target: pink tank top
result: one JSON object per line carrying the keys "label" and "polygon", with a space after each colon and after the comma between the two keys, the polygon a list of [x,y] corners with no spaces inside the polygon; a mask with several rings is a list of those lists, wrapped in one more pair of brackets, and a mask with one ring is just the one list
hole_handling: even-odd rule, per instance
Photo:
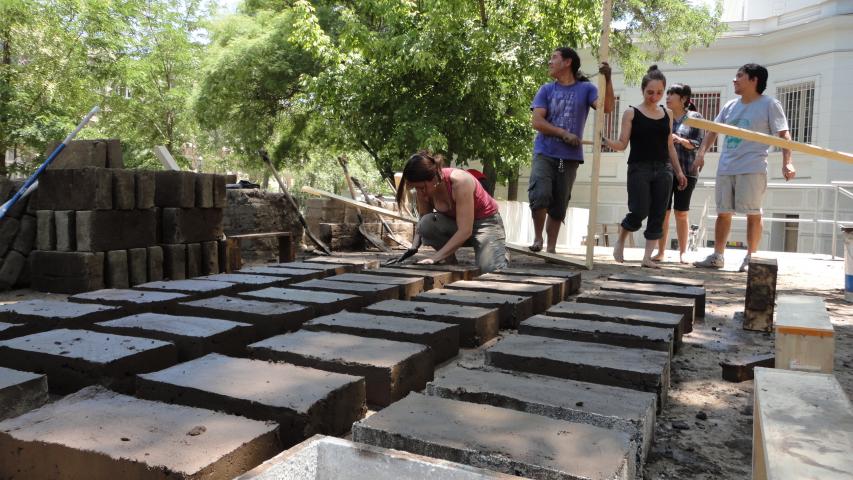
{"label": "pink tank top", "polygon": [[[499,212],[498,204],[494,198],[490,196],[486,190],[482,187],[481,183],[468,172],[463,172],[467,175],[472,177],[475,183],[474,200],[474,212],[475,220],[477,220],[489,217]],[[453,202],[452,191],[451,171],[460,169],[448,168],[442,168],[442,175],[452,203],[450,210],[442,213],[452,218],[455,218],[455,202]]]}

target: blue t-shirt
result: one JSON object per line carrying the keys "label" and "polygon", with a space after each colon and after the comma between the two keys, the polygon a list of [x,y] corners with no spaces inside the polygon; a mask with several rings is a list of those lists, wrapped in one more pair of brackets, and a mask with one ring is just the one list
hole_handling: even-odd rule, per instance
{"label": "blue t-shirt", "polygon": [[[759,98],[747,104],[742,103],[739,97],[727,102],[715,119],[717,123],[722,123],[774,136],[781,132],[789,129],[785,114],[779,101],[763,94]],[[733,136],[725,136],[717,172],[718,175],[730,175],[767,172],[767,160],[769,146],[765,144],[746,140]]]}
{"label": "blue t-shirt", "polygon": [[[540,108],[546,108],[545,119],[554,126],[562,128],[574,134],[581,139],[588,114],[590,108],[598,98],[597,89],[591,82],[583,81],[577,81],[571,85],[564,86],[555,81],[544,85],[539,89],[532,102],[531,109]],[[534,142],[534,152],[556,158],[583,161],[583,154],[582,145],[570,146],[561,139],[538,132]]]}

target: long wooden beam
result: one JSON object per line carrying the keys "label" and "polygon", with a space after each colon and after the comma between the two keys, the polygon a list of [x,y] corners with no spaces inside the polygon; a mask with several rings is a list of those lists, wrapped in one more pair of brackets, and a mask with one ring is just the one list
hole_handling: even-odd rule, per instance
{"label": "long wooden beam", "polygon": [[689,126],[720,134],[733,136],[747,140],[791,150],[837,161],[853,164],[853,154],[828,149],[805,143],[788,140],[778,137],[704,119],[686,118],[684,123]]}
{"label": "long wooden beam", "polygon": [[515,253],[522,254],[546,260],[553,263],[576,266],[581,268],[588,269],[587,263],[583,260],[576,260],[564,255],[548,253],[543,251],[535,252],[530,251],[528,247],[521,245],[506,243],[505,246],[506,250]]}
{"label": "long wooden beam", "polygon": [[397,212],[372,205],[332,193],[316,189],[309,186],[302,186],[301,191],[308,194],[326,197],[349,205],[381,215],[410,223],[417,224],[418,220],[401,214]]}

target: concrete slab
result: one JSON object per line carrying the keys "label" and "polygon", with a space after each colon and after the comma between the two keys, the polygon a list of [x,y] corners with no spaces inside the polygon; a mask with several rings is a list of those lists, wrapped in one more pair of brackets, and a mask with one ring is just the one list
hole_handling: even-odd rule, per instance
{"label": "concrete slab", "polygon": [[194,299],[206,298],[235,292],[235,284],[222,281],[206,280],[194,278],[192,279],[161,281],[150,282],[137,285],[134,289],[150,291],[171,292],[183,293]]}
{"label": "concrete slab", "polygon": [[532,297],[507,294],[451,289],[434,289],[417,295],[413,300],[448,304],[465,305],[498,310],[500,328],[507,329],[516,329],[521,321],[532,315],[533,304]]}
{"label": "concrete slab", "polygon": [[407,265],[402,265],[396,268],[406,269],[423,270],[446,272],[450,272],[452,275],[453,281],[470,280],[481,274],[479,267],[471,265],[450,265],[446,264],[432,265],[425,265],[409,264]]}
{"label": "concrete slab", "polygon": [[669,298],[685,298],[695,300],[695,315],[698,317],[705,317],[705,311],[706,292],[704,287],[698,287],[664,284],[658,283],[622,282],[620,281],[606,281],[601,286],[602,290],[658,296]]}
{"label": "concrete slab", "polygon": [[221,282],[227,282],[233,284],[234,291],[243,291],[266,287],[273,287],[282,286],[290,282],[287,278],[265,275],[257,275],[233,273],[218,273],[211,275],[197,277],[196,280],[205,280]]}
{"label": "concrete slab", "polygon": [[369,480],[399,480],[405,478],[429,478],[433,480],[521,480],[517,477],[424,456],[352,442],[339,438],[316,435],[304,442],[276,456],[235,480],[321,480],[332,479]]}
{"label": "concrete slab", "polygon": [[123,310],[119,307],[93,304],[79,304],[60,301],[35,299],[0,305],[0,322],[8,323],[10,327],[0,328],[0,338],[10,338],[57,328],[84,328],[98,321],[102,321],[116,318],[124,314]]}
{"label": "concrete slab", "polygon": [[643,283],[664,284],[697,287],[704,287],[706,282],[702,279],[697,279],[682,277],[675,277],[660,275],[644,275],[626,274],[614,274],[609,276],[608,280],[624,282],[639,283]]}
{"label": "concrete slab", "polygon": [[459,350],[459,326],[451,324],[403,317],[376,315],[343,311],[336,314],[328,315],[308,321],[303,325],[304,329],[314,331],[327,331],[350,334],[360,336],[415,343],[429,346],[432,351],[435,363],[441,363],[457,355]]}
{"label": "concrete slab", "polygon": [[0,367],[0,420],[14,417],[41,406],[48,401],[48,391],[46,375],[27,372]]}
{"label": "concrete slab", "polygon": [[69,302],[82,303],[91,303],[124,307],[128,313],[147,312],[163,313],[171,303],[191,298],[187,295],[175,292],[162,292],[125,289],[103,289],[79,294],[68,297]]}
{"label": "concrete slab", "polygon": [[670,357],[666,352],[619,347],[615,346],[555,339],[526,335],[509,335],[486,351],[486,364],[491,366],[534,373],[655,393],[658,399],[657,405],[658,413],[665,406],[669,384]]}
{"label": "concrete slab", "polygon": [[634,460],[628,434],[584,424],[573,423],[509,409],[412,393],[403,400],[353,425],[353,440],[387,448],[409,451],[532,478],[565,479],[634,479]]}
{"label": "concrete slab", "polygon": [[562,302],[551,307],[546,314],[550,316],[583,319],[604,322],[624,323],[622,324],[664,328],[673,332],[674,350],[678,352],[682,343],[683,325],[683,315],[674,313],[663,312],[589,303],[569,302]]}
{"label": "concrete slab", "polygon": [[0,322],[0,339],[14,338],[15,337],[24,335],[32,332],[26,330],[26,325],[19,324],[15,324]]}
{"label": "concrete slab", "polygon": [[581,303],[615,306],[638,310],[665,312],[678,314],[682,316],[682,333],[686,334],[692,332],[695,315],[695,302],[690,299],[667,298],[620,292],[595,291],[580,294],[576,298],[576,302]]}
{"label": "concrete slab", "polygon": [[259,338],[255,328],[251,324],[211,318],[169,315],[152,313],[143,313],[94,324],[91,329],[96,331],[147,338],[151,338],[174,343],[178,350],[179,360],[188,360],[214,352],[238,355],[244,353],[246,345]]}
{"label": "concrete slab", "polygon": [[385,277],[410,277],[422,278],[424,282],[424,290],[430,290],[440,288],[444,288],[445,285],[453,281],[453,272],[447,272],[399,268],[382,267],[372,270],[367,270],[361,273]]}
{"label": "concrete slab", "polygon": [[305,259],[306,262],[332,264],[353,265],[357,272],[366,269],[372,269],[379,268],[380,263],[379,260],[373,259],[326,256],[318,256]]}
{"label": "concrete slab", "polygon": [[489,273],[476,277],[475,281],[480,281],[501,282],[515,284],[520,283],[538,285],[547,285],[552,287],[552,304],[566,299],[569,294],[570,286],[570,280],[557,277],[552,277],[530,276],[499,273]]}
{"label": "concrete slab", "polygon": [[264,289],[240,293],[239,297],[256,300],[278,302],[287,302],[310,306],[319,316],[338,312],[345,309],[359,309],[367,302],[363,297],[335,292],[311,291],[285,288],[271,287]]}
{"label": "concrete slab", "polygon": [[570,288],[569,294],[574,294],[580,291],[582,277],[580,272],[563,269],[548,268],[508,267],[495,272],[498,273],[532,276],[541,276],[563,278],[569,280]]}
{"label": "concrete slab", "polygon": [[232,273],[239,274],[245,274],[275,276],[290,279],[290,283],[295,282],[322,278],[329,275],[325,270],[300,269],[268,266],[252,266],[246,267]]}
{"label": "concrete slab", "polygon": [[268,302],[228,296],[220,296],[210,298],[178,303],[171,306],[171,314],[184,315],[224,319],[239,322],[245,322],[254,325],[261,336],[265,337],[299,329],[304,322],[315,316],[314,308],[307,306],[284,302]]}
{"label": "concrete slab", "polygon": [[527,373],[504,371],[489,368],[469,369],[456,366],[437,373],[435,379],[427,385],[426,391],[429,395],[517,410],[575,423],[581,423],[626,432],[630,437],[635,449],[636,471],[640,472],[652,444],[655,426],[656,396],[652,393]]}
{"label": "concrete slab", "polygon": [[276,438],[276,425],[202,409],[172,405],[129,397],[98,387],[90,387],[23,415],[0,423],[0,465],[14,466],[10,474],[16,478],[31,478],[111,480],[118,478],[131,478],[140,480],[183,479],[229,479],[254,467],[280,450],[281,444]]}
{"label": "concrete slab", "polygon": [[552,305],[552,295],[553,287],[549,285],[515,284],[502,282],[484,281],[472,280],[474,281],[459,281],[448,284],[446,288],[453,289],[506,294],[512,294],[532,297],[532,305],[534,314],[542,313]]}
{"label": "concrete slab", "polygon": [[316,433],[342,435],[349,431],[353,422],[363,417],[366,412],[365,380],[361,377],[279,363],[209,354],[203,357],[157,372],[139,375],[137,379],[137,397],[214,410],[257,420],[277,422],[280,426],[279,432],[283,442],[288,447]]}
{"label": "concrete slab", "polygon": [[460,345],[466,347],[474,347],[482,344],[497,336],[499,328],[498,310],[464,305],[444,304],[428,302],[393,300],[388,300],[373,304],[362,309],[363,313],[408,317],[459,325]]}
{"label": "concrete slab", "polygon": [[399,287],[395,285],[333,281],[325,279],[316,279],[292,284],[290,287],[296,289],[327,291],[342,293],[361,296],[369,302],[378,302],[384,300],[394,300],[399,298]]}
{"label": "concrete slab", "polygon": [[338,333],[302,331],[277,336],[249,345],[250,355],[255,358],[285,362],[325,370],[365,377],[367,401],[378,406],[386,406],[403,397],[410,391],[423,389],[428,381],[433,379],[433,364],[432,355],[428,347],[419,344],[362,337]]}
{"label": "concrete slab", "polygon": [[424,282],[422,278],[408,277],[381,276],[356,273],[348,273],[327,277],[326,280],[344,282],[369,283],[395,285],[399,286],[399,299],[409,300],[412,297],[424,291]]}
{"label": "concrete slab", "polygon": [[322,276],[327,276],[348,273],[353,273],[359,270],[356,265],[348,264],[338,264],[318,262],[287,262],[283,263],[278,263],[266,264],[267,267],[275,267],[297,269],[318,270],[326,273]]}
{"label": "concrete slab", "polygon": [[593,343],[598,343],[633,348],[656,350],[666,352],[671,356],[673,352],[673,332],[669,329],[654,327],[630,325],[622,323],[608,322],[542,315],[536,315],[522,322],[518,330],[520,334],[541,336],[559,339]]}
{"label": "concrete slab", "polygon": [[177,363],[177,349],[173,344],[157,340],[108,334],[85,330],[59,329],[0,341],[0,363],[5,367],[49,374],[50,392],[66,394],[92,384],[102,384],[116,391],[131,392],[133,387],[133,374],[162,369]]}

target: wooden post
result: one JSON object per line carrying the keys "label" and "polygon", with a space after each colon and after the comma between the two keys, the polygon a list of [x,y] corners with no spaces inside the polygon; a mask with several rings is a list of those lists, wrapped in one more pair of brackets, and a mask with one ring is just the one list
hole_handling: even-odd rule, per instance
{"label": "wooden post", "polygon": [[[593,266],[596,227],[597,223],[598,197],[601,148],[601,137],[604,126],[604,108],[606,92],[606,80],[603,74],[599,74],[598,83],[598,107],[595,113],[591,182],[589,220],[587,239],[586,260],[586,267],[591,270]],[[603,16],[602,29],[599,50],[599,62],[609,61],[609,41],[612,0],[603,0]]]}

